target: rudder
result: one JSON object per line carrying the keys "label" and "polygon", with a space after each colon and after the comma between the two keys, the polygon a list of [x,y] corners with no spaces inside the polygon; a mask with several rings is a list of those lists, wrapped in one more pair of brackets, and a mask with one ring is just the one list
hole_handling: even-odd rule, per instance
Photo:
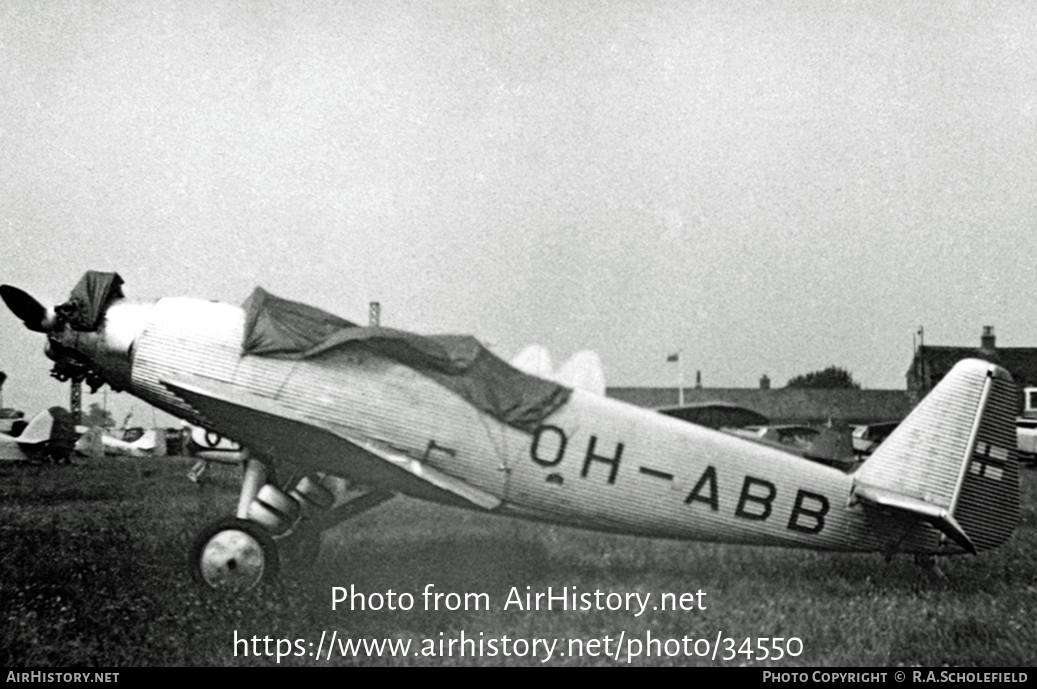
{"label": "rudder", "polygon": [[1008,539],[1018,522],[1019,508],[1018,452],[1015,431],[1016,388],[1008,372],[997,365],[971,358],[958,363],[929,395],[918,405],[855,474],[854,496],[864,501],[911,513],[935,526],[964,549],[973,552],[994,548]]}

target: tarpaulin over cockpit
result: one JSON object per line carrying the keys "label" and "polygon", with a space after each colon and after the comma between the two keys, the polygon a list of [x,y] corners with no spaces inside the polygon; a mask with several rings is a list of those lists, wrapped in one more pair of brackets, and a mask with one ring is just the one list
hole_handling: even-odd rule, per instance
{"label": "tarpaulin over cockpit", "polygon": [[431,378],[465,399],[475,407],[516,428],[532,432],[546,417],[568,400],[571,390],[563,386],[525,374],[492,354],[473,337],[452,335],[423,336],[384,327],[363,327],[313,307],[274,296],[258,287],[244,304],[246,312],[243,354],[293,359],[305,359],[338,347],[362,347],[395,360]]}

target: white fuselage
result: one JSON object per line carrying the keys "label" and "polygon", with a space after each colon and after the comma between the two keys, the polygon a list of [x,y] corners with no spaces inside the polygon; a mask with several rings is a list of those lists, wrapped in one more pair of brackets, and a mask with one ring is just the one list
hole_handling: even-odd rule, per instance
{"label": "white fuselage", "polygon": [[[480,411],[459,396],[411,368],[363,348],[338,348],[304,360],[241,355],[245,313],[238,306],[172,297],[153,304],[132,346],[132,374],[126,388],[132,393],[199,426],[208,422],[163,386],[161,380],[185,374],[213,379],[267,399],[351,438],[363,438],[425,461],[439,470],[503,500],[503,513],[610,531],[672,538],[849,550],[882,550],[911,530],[911,521],[849,505],[853,477],[835,469],[648,410],[578,390],[532,433],[513,428]],[[349,477],[349,464],[329,457],[284,457],[279,459]],[[934,530],[913,529],[900,550],[932,551],[937,544]],[[247,446],[248,438],[234,438]]]}

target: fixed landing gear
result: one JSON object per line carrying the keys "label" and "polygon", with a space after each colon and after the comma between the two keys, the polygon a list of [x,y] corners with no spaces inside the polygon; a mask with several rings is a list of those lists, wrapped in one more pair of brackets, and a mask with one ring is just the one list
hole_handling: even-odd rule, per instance
{"label": "fixed landing gear", "polygon": [[194,580],[209,588],[235,592],[248,590],[276,579],[282,560],[293,570],[310,565],[319,557],[320,533],[303,520],[303,512],[331,506],[334,495],[316,480],[305,476],[289,494],[267,482],[267,469],[258,461],[250,460],[247,465],[236,517],[215,522],[201,532],[192,546],[189,563]]}
{"label": "fixed landing gear", "polygon": [[195,581],[207,588],[237,592],[250,590],[275,579],[281,567],[294,572],[310,566],[319,558],[323,530],[374,507],[392,497],[391,493],[370,491],[332,509],[336,496],[317,478],[303,476],[288,492],[268,482],[267,467],[257,460],[248,460],[236,517],[215,522],[203,530],[192,545],[189,564]]}

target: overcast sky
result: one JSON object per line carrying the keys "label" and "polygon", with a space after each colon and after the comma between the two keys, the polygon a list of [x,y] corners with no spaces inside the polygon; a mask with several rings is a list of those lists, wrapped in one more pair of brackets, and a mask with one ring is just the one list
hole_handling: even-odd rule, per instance
{"label": "overcast sky", "polygon": [[[507,359],[534,341],[548,347],[556,366],[581,348],[599,351],[610,385],[670,385],[678,372],[665,356],[681,349],[688,383],[700,369],[706,386],[755,386],[764,373],[780,386],[793,376],[836,363],[868,388],[902,388],[918,326],[929,344],[978,345],[982,325],[993,325],[1002,346],[1037,346],[1037,310],[1032,301],[1037,253],[1037,3],[1025,0],[946,1],[566,2],[60,1],[8,0],[0,5],[0,282],[19,285],[45,302],[62,302],[86,269],[118,271],[130,298],[188,295],[241,303],[255,286],[364,322],[369,300],[382,302],[383,323],[420,333],[473,333]],[[49,379],[42,339],[0,312],[0,368],[8,373],[3,402],[31,413],[44,404],[67,403],[67,387]],[[146,408],[121,394],[115,413]]]}

